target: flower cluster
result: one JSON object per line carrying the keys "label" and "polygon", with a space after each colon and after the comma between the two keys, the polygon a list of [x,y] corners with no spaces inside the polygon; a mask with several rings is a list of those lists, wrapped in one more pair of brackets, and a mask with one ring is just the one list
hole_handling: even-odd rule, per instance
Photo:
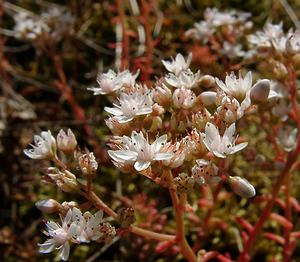
{"label": "flower cluster", "polygon": [[14,31],[15,37],[21,39],[35,42],[39,44],[45,43],[49,41],[52,42],[57,42],[61,40],[65,35],[70,34],[73,25],[75,20],[74,18],[65,8],[58,5],[50,4],[48,8],[39,15],[34,14],[24,9],[16,13],[13,17],[15,22]]}
{"label": "flower cluster", "polygon": [[[112,131],[115,136],[110,140],[108,153],[116,167],[125,172],[138,172],[158,183],[164,183],[164,178],[161,173],[162,168],[175,169],[180,173],[174,179],[178,193],[191,190],[196,182],[200,185],[217,183],[222,180],[217,167],[218,161],[236,153],[245,148],[248,143],[240,141],[236,132],[237,123],[242,117],[255,112],[258,106],[262,104],[267,104],[270,94],[271,84],[269,80],[262,79],[253,84],[252,72],[248,72],[244,78],[240,72],[238,78],[233,72],[223,81],[210,75],[201,75],[200,70],[195,73],[189,68],[192,57],[191,53],[186,60],[182,54],[178,54],[170,60],[161,60],[168,72],[151,87],[143,86],[136,81],[137,74],[134,76],[127,71],[115,73],[111,70],[98,76],[98,79],[106,79],[108,74],[112,76],[110,92],[103,92],[103,82],[98,80],[99,88],[90,89],[96,94],[108,95],[119,103],[114,103],[114,107],[105,107],[105,111],[112,115],[106,121],[107,125]],[[125,74],[130,81],[123,82]],[[207,167],[198,169],[199,163]],[[191,161],[197,165],[190,166]],[[207,91],[202,88],[211,89]],[[214,157],[212,160],[211,153]]]}
{"label": "flower cluster", "polygon": [[61,221],[61,225],[55,222],[51,221],[47,221],[45,224],[48,230],[43,233],[49,238],[43,244],[39,244],[41,253],[49,253],[55,250],[59,250],[58,256],[64,261],[68,260],[69,255],[70,251],[70,241],[77,244],[84,243],[88,243],[91,241],[103,242],[108,243],[115,237],[116,233],[115,228],[108,223],[103,221],[103,212],[99,211],[94,214],[92,214],[89,212],[82,213],[78,208],[74,207],[68,210],[65,216]]}
{"label": "flower cluster", "polygon": [[216,8],[207,8],[204,13],[204,20],[194,23],[194,27],[186,31],[185,35],[190,38],[194,39],[201,42],[203,44],[210,46],[219,56],[228,58],[232,60],[238,58],[244,58],[247,54],[240,43],[244,35],[248,30],[252,28],[252,22],[248,20],[251,15],[250,13],[240,12],[233,10],[225,12],[220,11]]}

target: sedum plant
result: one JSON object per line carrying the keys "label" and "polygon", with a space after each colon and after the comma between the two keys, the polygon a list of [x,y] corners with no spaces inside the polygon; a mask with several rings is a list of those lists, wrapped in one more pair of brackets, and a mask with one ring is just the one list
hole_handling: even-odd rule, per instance
{"label": "sedum plant", "polygon": [[[291,178],[299,166],[298,154],[300,147],[298,132],[300,125],[300,114],[297,83],[300,67],[300,32],[292,29],[284,32],[282,23],[274,24],[267,22],[263,29],[254,32],[249,13],[234,11],[220,11],[214,7],[204,10],[204,19],[185,32],[185,37],[206,48],[216,63],[211,65],[212,71],[217,68],[216,74],[203,72],[192,67],[195,55],[199,60],[196,49],[186,57],[179,53],[175,56],[161,61],[166,73],[157,73],[153,81],[139,81],[140,72],[144,78],[152,72],[151,61],[147,62],[147,72],[141,67],[134,73],[119,63],[128,64],[122,55],[122,46],[119,41],[116,46],[117,70],[110,69],[97,75],[97,87],[87,88],[96,96],[105,96],[111,104],[104,107],[102,111],[106,116],[105,123],[112,135],[106,141],[109,148],[103,155],[108,155],[116,170],[129,176],[137,175],[150,182],[163,195],[167,194],[172,204],[172,219],[166,219],[153,203],[146,203],[145,195],[131,200],[122,196],[125,204],[118,209],[112,202],[106,203],[98,191],[96,177],[101,177],[99,170],[101,160],[96,153],[81,149],[73,132],[60,130],[55,138],[49,129],[34,136],[32,144],[24,152],[27,157],[37,160],[47,160],[49,164],[44,181],[71,197],[80,196],[80,201],[60,202],[53,197],[36,201],[36,208],[57,218],[46,220],[44,233],[47,239],[38,245],[40,253],[57,252],[58,258],[64,261],[69,260],[72,245],[92,244],[108,245],[130,234],[143,238],[145,242],[152,240],[157,242],[155,251],[159,254],[168,251],[191,262],[215,260],[221,261],[250,261],[254,242],[263,225],[269,219],[276,222],[283,233],[265,231],[263,236],[281,246],[281,257],[283,261],[291,261],[300,234],[293,223],[293,213],[300,210],[297,200],[292,197]],[[83,121],[85,132],[92,142],[93,146],[99,149],[99,145],[93,136],[83,110],[75,100],[54,46],[64,38],[73,36],[75,19],[66,9],[53,5],[39,15],[18,8],[12,4],[6,2],[4,8],[14,19],[13,36],[22,41],[31,42],[37,50],[46,54],[52,61],[59,80],[56,85],[71,107],[77,120]],[[214,221],[211,214],[221,200],[223,188],[235,194],[250,206],[256,201],[266,202],[265,207],[252,224],[238,213],[235,218],[241,229],[236,232],[238,254],[202,248],[213,223],[220,230],[228,229],[221,220]],[[266,167],[278,173],[272,191],[256,198],[255,178],[241,173],[240,163],[247,157],[262,169]],[[271,156],[265,156],[255,144],[256,138],[250,135],[252,125],[258,125],[259,131],[267,133]],[[119,11],[122,19],[116,23],[116,37],[120,40],[120,31],[124,30],[123,13]],[[142,18],[139,33],[141,42],[148,30],[147,23]],[[146,216],[147,226],[139,222],[137,213],[142,213],[150,206],[149,212]],[[135,15],[139,15],[139,7],[136,1],[130,1]],[[271,213],[275,203],[281,206],[283,212]],[[199,214],[204,207],[208,210],[203,220]],[[199,190],[204,196],[199,200],[194,198]],[[132,206],[134,202],[142,203],[136,209]],[[209,188],[213,193],[211,197],[206,196]],[[279,196],[282,190],[284,194],[283,201]],[[142,0],[144,12],[147,6]],[[133,241],[132,246],[139,244]]]}

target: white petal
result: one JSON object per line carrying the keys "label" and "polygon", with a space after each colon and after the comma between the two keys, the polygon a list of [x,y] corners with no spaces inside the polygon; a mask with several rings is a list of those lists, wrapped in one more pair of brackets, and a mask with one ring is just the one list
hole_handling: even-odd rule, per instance
{"label": "white petal", "polygon": [[225,85],[223,81],[222,81],[217,78],[215,78],[216,83],[224,92],[228,94],[229,92],[230,94],[230,92],[229,88]]}
{"label": "white petal", "polygon": [[111,158],[117,162],[120,162],[121,160],[128,161],[135,161],[139,153],[131,151],[127,150],[119,150],[115,151],[111,150],[108,150],[108,153]]}
{"label": "white petal", "polygon": [[210,143],[215,140],[218,139],[220,140],[220,135],[218,130],[215,125],[209,122],[208,122],[205,127],[205,131],[206,139],[208,139],[209,144]]}
{"label": "white petal", "polygon": [[59,228],[60,226],[56,223],[52,221],[47,221],[46,225],[47,229],[53,231]]}
{"label": "white petal", "polygon": [[116,116],[120,116],[124,114],[123,113],[121,109],[117,108],[113,107],[115,108],[110,107],[106,107],[103,109],[107,112]]}
{"label": "white petal", "polygon": [[163,146],[164,146],[167,141],[167,136],[166,134],[164,135],[159,137],[152,143],[151,147],[154,148],[154,152],[156,152],[160,151]]}
{"label": "white petal", "polygon": [[39,251],[40,253],[44,253],[43,254],[52,252],[55,248],[55,246],[53,240],[54,239],[51,239],[47,240],[43,243],[42,244],[38,244],[39,248],[40,246]]}
{"label": "white petal", "polygon": [[150,166],[151,162],[149,161],[141,162],[143,161],[137,161],[136,163],[135,161],[134,167],[138,172],[139,170],[139,172],[144,170],[148,168]]}
{"label": "white petal", "polygon": [[230,125],[228,129],[227,127],[224,133],[223,138],[226,137],[227,137],[229,141],[233,141],[234,136],[236,128],[235,125],[235,123],[234,123]]}
{"label": "white petal", "polygon": [[133,117],[129,116],[125,116],[121,115],[123,116],[116,116],[115,119],[120,123],[126,123],[131,121],[132,119],[133,121]]}
{"label": "white petal", "polygon": [[159,153],[155,154],[155,156],[153,160],[167,160],[171,159],[174,155],[174,154],[170,152],[171,153]]}
{"label": "white petal", "polygon": [[229,153],[231,154],[235,153],[245,148],[248,144],[248,142],[244,142],[242,143],[241,143],[237,145],[236,144],[233,148],[232,146],[232,152]]}
{"label": "white petal", "polygon": [[63,246],[63,248],[61,250],[61,258],[63,261],[67,261],[69,257],[70,250],[70,246],[68,242],[66,242]]}
{"label": "white petal", "polygon": [[152,111],[152,107],[147,107],[149,108],[142,108],[135,114],[137,115],[141,115],[148,114],[152,113],[153,109]]}
{"label": "white petal", "polygon": [[211,152],[216,156],[220,158],[226,158],[226,154],[225,156],[223,153],[216,151]]}
{"label": "white petal", "polygon": [[252,84],[252,73],[250,70],[246,75],[244,79],[244,85],[245,91],[250,91]]}

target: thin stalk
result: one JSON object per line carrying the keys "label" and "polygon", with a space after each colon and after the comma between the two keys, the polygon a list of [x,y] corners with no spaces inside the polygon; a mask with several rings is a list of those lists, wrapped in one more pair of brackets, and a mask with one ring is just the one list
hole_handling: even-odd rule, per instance
{"label": "thin stalk", "polygon": [[171,198],[175,214],[176,224],[176,241],[179,245],[181,254],[190,262],[197,262],[197,258],[195,254],[185,238],[184,219],[184,211],[186,203],[186,197],[187,199],[186,193],[182,193],[178,199],[178,197],[174,187],[172,174],[170,170],[164,171],[164,175],[168,184],[169,191]]}
{"label": "thin stalk", "polygon": [[[130,232],[145,238],[152,239],[160,241],[174,241],[176,237],[173,235],[164,234],[158,233],[145,229],[135,226],[130,226],[129,229]],[[98,209],[102,210],[107,214],[115,219],[119,218],[118,217],[117,213],[115,212],[109,207],[92,191],[90,195],[84,194],[86,198],[88,198]]]}

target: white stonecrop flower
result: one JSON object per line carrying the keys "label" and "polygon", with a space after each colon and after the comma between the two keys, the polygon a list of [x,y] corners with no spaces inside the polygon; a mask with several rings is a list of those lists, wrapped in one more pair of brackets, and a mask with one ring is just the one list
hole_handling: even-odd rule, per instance
{"label": "white stonecrop flower", "polygon": [[70,209],[67,213],[63,221],[62,220],[62,225],[60,225],[52,221],[47,221],[46,223],[47,231],[43,231],[46,236],[51,237],[43,243],[38,245],[40,246],[39,251],[41,253],[49,253],[53,251],[55,249],[59,250],[59,257],[64,261],[68,260],[70,249],[69,241],[73,238],[76,233],[76,231],[77,227],[75,223],[72,223],[72,210]]}
{"label": "white stonecrop flower", "polygon": [[201,40],[203,44],[207,43],[208,40],[210,36],[214,34],[215,30],[215,29],[209,22],[205,21],[199,21],[201,22],[194,23],[194,28],[192,28],[185,32],[185,34],[187,37],[191,37],[197,40]]}
{"label": "white stonecrop flower", "polygon": [[33,16],[28,12],[24,11],[20,11],[13,17],[16,23],[14,27],[15,37],[18,38],[26,40],[35,40],[42,35],[48,33],[50,29],[44,22],[44,21],[38,19],[38,17]]}
{"label": "white stonecrop flower", "polygon": [[221,48],[220,53],[229,58],[232,59],[239,57],[241,57],[245,56],[245,51],[242,50],[242,45],[240,44],[233,44],[226,41],[225,42],[224,40],[222,50]]}
{"label": "white stonecrop flower", "polygon": [[175,108],[189,109],[190,108],[193,106],[195,101],[196,101],[196,97],[195,93],[191,90],[186,88],[178,88],[174,91],[173,96],[173,104]]}
{"label": "white stonecrop flower", "polygon": [[220,176],[218,176],[218,167],[214,164],[203,159],[198,159],[196,160],[196,164],[192,169],[192,174],[195,181],[197,183],[200,185],[207,184],[216,184],[220,182],[222,180]]}
{"label": "white stonecrop flower", "polygon": [[73,153],[77,145],[77,141],[75,136],[71,129],[68,129],[66,134],[65,131],[61,129],[58,134],[57,137],[57,145],[58,149],[65,153]]}
{"label": "white stonecrop flower", "polygon": [[260,48],[271,48],[272,46],[272,42],[277,40],[283,37],[284,35],[282,22],[278,24],[274,24],[268,23],[264,26],[263,31],[258,31],[254,34],[248,36],[248,41],[252,46]]}
{"label": "white stonecrop flower", "polygon": [[237,36],[239,36],[243,30],[243,28],[246,28],[252,25],[251,23],[247,22],[247,20],[251,14],[250,13],[238,12],[234,10],[227,12],[222,12],[215,8],[207,8],[204,13],[204,20],[194,24],[194,28],[188,30],[185,34],[186,36],[190,36],[194,38],[202,41],[202,43],[206,43],[208,41],[209,37],[213,35],[217,31],[219,27],[226,27],[227,31],[230,30],[230,32]]}
{"label": "white stonecrop flower", "polygon": [[146,169],[150,166],[153,161],[166,160],[173,158],[173,153],[169,152],[161,152],[162,148],[163,148],[167,141],[167,135],[160,136],[150,145],[147,140],[144,136],[142,132],[137,132],[133,131],[131,137],[124,136],[122,137],[123,147],[119,150],[108,150],[109,156],[117,163],[125,164],[134,165],[135,170],[142,171]]}
{"label": "white stonecrop flower", "polygon": [[180,54],[177,54],[175,59],[172,57],[171,56],[172,61],[161,60],[166,69],[177,76],[184,70],[188,69],[190,65],[192,57],[192,54],[190,53],[186,61],[185,60],[183,56],[179,53]]}
{"label": "white stonecrop flower", "polygon": [[102,222],[103,215],[103,211],[99,211],[97,212],[93,215],[89,212],[88,211],[83,214],[82,213],[78,208],[73,208],[72,211],[72,221],[76,223],[77,227],[76,234],[76,240],[80,243],[87,243],[91,241],[95,241],[99,239],[102,235],[100,231],[100,225],[103,221]]}
{"label": "white stonecrop flower", "polygon": [[176,88],[180,88],[184,87],[185,88],[190,89],[196,86],[199,82],[201,77],[200,75],[200,71],[196,71],[198,72],[195,74],[189,69],[183,71],[177,76],[171,73],[166,76],[165,79],[166,83]]}
{"label": "white stonecrop flower", "polygon": [[239,78],[237,78],[233,72],[229,75],[227,75],[225,79],[225,83],[219,79],[217,78],[216,77],[216,82],[219,87],[228,95],[230,95],[234,97],[240,101],[243,101],[246,96],[248,96],[252,87],[252,74],[250,70],[243,79],[241,73],[239,73]]}
{"label": "white stonecrop flower", "polygon": [[49,159],[55,155],[56,148],[56,144],[55,139],[52,135],[50,131],[49,130],[47,131],[42,131],[40,135],[34,135],[33,139],[34,143],[35,144],[31,144],[32,148],[30,149],[25,149],[24,152],[27,156],[33,159]]}
{"label": "white stonecrop flower", "polygon": [[99,87],[88,88],[88,90],[94,91],[94,95],[104,95],[112,93],[122,88],[123,87],[131,87],[135,85],[135,81],[139,74],[139,71],[134,75],[131,74],[129,70],[125,70],[121,72],[117,73],[114,71],[110,69],[107,73],[98,74],[97,78],[97,82],[99,85]]}
{"label": "white stonecrop flower", "polygon": [[206,148],[216,156],[220,158],[226,158],[227,155],[236,153],[244,148],[248,145],[248,142],[241,143],[237,145],[235,145],[235,139],[236,141],[235,132],[235,123],[231,124],[225,131],[223,135],[224,136],[221,136],[216,126],[209,122],[206,125],[205,129],[205,133],[201,133],[204,145],[206,146]]}
{"label": "white stonecrop flower", "polygon": [[115,104],[113,105],[116,107],[106,107],[103,109],[109,113],[115,116],[115,119],[120,123],[125,123],[130,121],[134,119],[134,117],[142,115],[150,114],[152,111],[153,100],[152,99],[152,94],[149,90],[149,92],[143,93],[136,92],[127,94],[128,93],[121,93],[121,95],[119,99],[119,105]]}
{"label": "white stonecrop flower", "polygon": [[284,151],[289,152],[293,151],[296,148],[297,144],[297,138],[298,130],[297,128],[293,128],[290,126],[284,126],[278,133],[276,138],[276,142],[282,147]]}

